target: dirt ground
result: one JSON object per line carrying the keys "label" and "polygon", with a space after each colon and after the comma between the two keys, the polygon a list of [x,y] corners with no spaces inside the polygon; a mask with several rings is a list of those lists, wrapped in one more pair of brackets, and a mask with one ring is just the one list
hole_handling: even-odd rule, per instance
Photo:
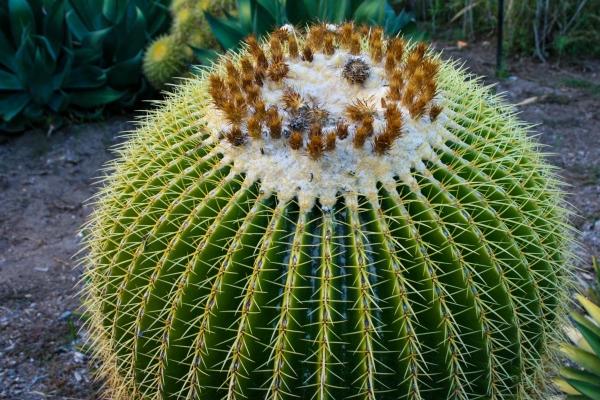
{"label": "dirt ground", "polygon": [[[91,381],[87,358],[83,352],[76,289],[81,270],[73,256],[80,248],[79,228],[90,211],[84,202],[96,191],[95,180],[102,165],[113,156],[110,149],[120,141],[119,133],[134,126],[120,117],[106,122],[67,126],[49,135],[45,131],[33,130],[15,138],[0,140],[0,399],[95,399],[98,385]],[[579,279],[583,285],[592,279],[589,268],[591,256],[600,254],[600,87],[600,60],[542,65],[530,59],[510,60],[508,77],[498,83],[497,90],[505,93],[509,103],[520,103],[521,119],[536,125],[540,141],[548,146],[549,160],[558,167],[569,186],[569,199],[577,213],[572,222],[580,231],[582,245]],[[452,45],[439,44],[447,56],[464,60],[473,73],[486,77],[486,84],[499,82],[493,75],[495,62],[493,45],[482,42],[460,50]]]}

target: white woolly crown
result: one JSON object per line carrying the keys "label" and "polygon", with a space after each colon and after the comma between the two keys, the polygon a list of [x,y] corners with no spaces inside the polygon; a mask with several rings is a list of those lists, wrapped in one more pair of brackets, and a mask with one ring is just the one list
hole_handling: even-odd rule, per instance
{"label": "white woolly crown", "polygon": [[288,25],[272,36],[268,45],[259,45],[253,38],[249,40],[249,52],[229,61],[223,70],[210,77],[211,108],[206,114],[206,120],[217,150],[233,163],[235,173],[245,173],[250,182],[260,180],[263,190],[277,193],[283,200],[298,196],[301,207],[310,208],[318,198],[323,206],[332,206],[338,194],[349,192],[375,196],[378,182],[393,185],[395,176],[410,184],[412,168],[420,169],[423,161],[433,158],[432,148],[441,145],[449,134],[443,127],[447,117],[441,108],[442,96],[437,93],[436,78],[439,66],[437,61],[426,54],[426,46],[418,45],[410,48],[399,38],[386,42],[379,27],[360,34],[350,26],[320,25],[312,28],[304,38]]}

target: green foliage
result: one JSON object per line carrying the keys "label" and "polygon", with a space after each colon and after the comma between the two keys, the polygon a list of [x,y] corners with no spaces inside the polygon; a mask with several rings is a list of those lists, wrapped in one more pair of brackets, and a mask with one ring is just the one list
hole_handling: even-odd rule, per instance
{"label": "green foliage", "polygon": [[[438,66],[436,103],[444,106],[437,119],[408,112],[403,104],[413,104],[409,89],[423,80],[422,72],[410,74],[425,47],[378,42],[373,32],[350,32],[350,42],[345,48],[343,32],[336,38],[341,48],[320,51],[319,37],[332,37],[319,25],[307,39],[297,31],[288,34],[284,49],[277,47],[282,35],[238,54],[231,52],[199,76],[187,80],[141,123],[114,163],[88,226],[85,301],[92,347],[107,388],[106,397],[117,400],[158,399],[459,399],[548,399],[543,382],[556,357],[553,350],[563,322],[563,309],[570,281],[571,235],[559,181],[513,111],[453,63],[440,61],[436,54],[418,66]],[[351,127],[322,158],[309,158],[305,149],[291,150],[284,131],[299,129],[298,118],[335,124],[348,103],[383,126],[383,114],[401,110],[402,133],[393,159],[391,152],[373,156],[368,144],[356,151],[356,126]],[[331,79],[332,92],[322,89],[324,71],[338,78],[347,61],[361,55],[365,61],[382,49],[391,49],[370,71],[384,71],[387,64],[392,77],[408,77],[398,97],[381,75],[364,85]],[[256,86],[268,119],[274,109],[280,132],[228,139],[258,117],[259,102],[245,103],[243,91]],[[296,80],[286,84],[257,70],[281,64],[283,59]],[[286,50],[294,38],[299,49],[313,49],[310,57],[277,53]],[[368,89],[377,93],[373,109],[360,96]],[[311,142],[318,143],[325,132],[312,127]],[[218,100],[232,111],[219,112],[212,103]],[[344,168],[326,179],[340,163]],[[280,115],[291,115],[281,127]],[[411,139],[416,149],[400,142]],[[405,172],[396,174],[394,168],[405,166]],[[282,104],[277,93],[287,93]],[[301,96],[293,97],[288,84]],[[297,114],[284,114],[296,106]]]}
{"label": "green foliage", "polygon": [[205,11],[220,15],[232,9],[233,0],[177,0],[172,2],[170,10],[172,15],[173,23],[171,27],[169,36],[162,39],[162,43],[170,42],[171,50],[163,57],[156,57],[156,49],[160,47],[161,40],[157,41],[149,48],[144,61],[144,73],[153,86],[157,89],[163,89],[167,83],[171,82],[176,78],[185,75],[189,70],[189,65],[193,62],[194,56],[192,49],[197,48],[209,48],[205,51],[212,52],[218,45],[205,18]]}
{"label": "green foliage", "polygon": [[577,331],[571,335],[573,344],[567,343],[562,344],[561,349],[563,353],[574,366],[564,366],[560,372],[561,377],[555,382],[567,395],[567,399],[582,399],[596,400],[600,399],[600,277],[600,270],[595,258],[593,264],[596,275],[596,286],[590,292],[589,298],[580,295],[576,296],[579,304],[585,312],[572,311],[570,316]]}
{"label": "green foliage", "polygon": [[[551,56],[576,55],[587,56],[600,55],[600,0],[526,0],[522,1],[505,1],[505,38],[508,49],[514,53],[534,54],[541,59]],[[497,18],[497,0],[418,0],[414,2],[417,17],[434,32],[442,32],[449,29],[455,32],[454,37],[471,38],[478,35],[493,33],[496,28]],[[407,4],[407,1],[397,0],[397,4]]]}
{"label": "green foliage", "polygon": [[22,0],[11,0],[0,4],[0,130],[20,130],[31,120],[36,121],[44,118],[47,108],[55,112],[63,111],[68,103],[67,95],[61,90],[77,84],[71,73],[73,69],[73,55],[69,45],[65,48],[64,43],[70,44],[70,36],[64,19],[65,4],[64,0],[55,1],[47,10],[47,14],[43,16],[41,4]]}
{"label": "green foliage", "polygon": [[131,106],[148,89],[141,73],[143,51],[148,40],[165,29],[169,22],[164,4],[166,0],[91,1],[85,0],[10,0],[0,4],[0,131],[19,131],[32,124],[58,122],[65,113],[87,116],[97,114],[107,105]]}
{"label": "green foliage", "polygon": [[[98,91],[99,96],[92,95],[92,99],[73,96],[72,104],[87,107],[114,102],[115,96],[119,106],[132,106],[140,94],[146,90],[146,83],[143,79],[142,68],[143,54],[148,41],[157,34],[165,30],[169,22],[164,0],[160,2],[153,0],[108,0],[102,1],[70,0],[71,8],[67,14],[67,21],[74,38],[80,45],[75,54],[77,59],[81,64],[94,66],[101,69],[105,75],[105,79]],[[106,94],[111,100],[106,103],[103,98]]]}
{"label": "green foliage", "polygon": [[[288,23],[298,26],[304,26],[314,22],[321,21],[338,24],[352,19],[356,24],[376,25],[383,27],[386,34],[395,35],[401,32],[408,34],[416,34],[416,26],[414,16],[404,11],[397,13],[386,0],[366,0],[362,1],[352,0],[313,0],[297,1],[275,0],[237,0],[237,14],[219,18],[207,13],[206,17],[214,35],[224,49],[236,49],[241,45],[241,41],[250,34],[260,37],[277,27]],[[209,60],[205,52],[198,52],[199,59],[205,63]]]}

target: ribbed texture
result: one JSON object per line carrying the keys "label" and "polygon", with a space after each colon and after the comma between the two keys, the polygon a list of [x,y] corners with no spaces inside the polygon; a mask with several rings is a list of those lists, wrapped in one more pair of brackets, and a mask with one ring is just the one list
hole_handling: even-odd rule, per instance
{"label": "ribbed texture", "polygon": [[263,399],[521,399],[544,398],[543,376],[559,326],[563,296],[570,278],[565,266],[569,259],[570,234],[553,171],[544,164],[521,124],[497,100],[452,65],[445,64],[439,82],[451,120],[445,127],[455,138],[436,149],[437,158],[411,174],[417,184],[379,185],[377,197],[367,198],[359,192],[340,195],[334,208],[300,209],[296,200],[280,201],[276,193],[263,193],[260,183],[232,173],[232,167],[211,150],[201,119],[206,98],[203,80],[190,80],[135,132],[113,167],[88,228],[89,266],[86,273],[86,304],[92,317],[89,326],[97,358],[103,361],[100,373],[107,381],[108,397],[116,399]]}

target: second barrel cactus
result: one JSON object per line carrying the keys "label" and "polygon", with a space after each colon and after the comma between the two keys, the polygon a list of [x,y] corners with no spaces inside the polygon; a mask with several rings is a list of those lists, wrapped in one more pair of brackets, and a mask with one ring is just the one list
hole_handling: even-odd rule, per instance
{"label": "second barrel cactus", "polygon": [[132,135],[112,169],[89,225],[86,305],[91,314],[90,333],[110,399],[545,399],[544,375],[552,366],[552,345],[559,334],[566,288],[569,283],[570,234],[557,180],[512,112],[452,63],[442,61],[424,45],[384,38],[381,29],[316,24],[303,34],[288,25],[272,34],[264,44],[250,38],[241,54],[229,54],[200,77],[185,81]]}

